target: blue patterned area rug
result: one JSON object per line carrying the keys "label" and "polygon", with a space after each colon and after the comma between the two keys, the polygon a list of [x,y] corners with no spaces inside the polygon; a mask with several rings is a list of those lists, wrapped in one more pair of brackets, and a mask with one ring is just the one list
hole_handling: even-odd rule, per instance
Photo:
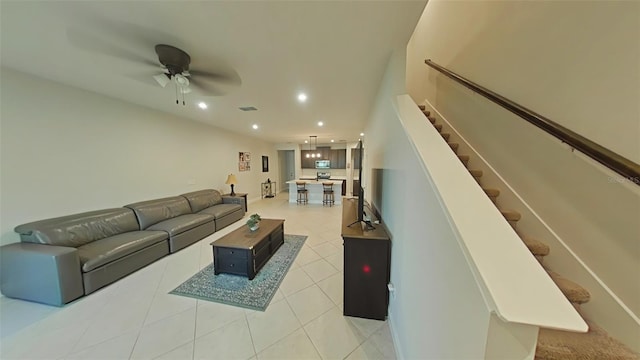
{"label": "blue patterned area rug", "polygon": [[284,243],[251,281],[246,277],[228,274],[214,274],[214,264],[209,265],[180,285],[170,293],[194,298],[262,311],[266,309],[287,272],[308,236],[284,234]]}

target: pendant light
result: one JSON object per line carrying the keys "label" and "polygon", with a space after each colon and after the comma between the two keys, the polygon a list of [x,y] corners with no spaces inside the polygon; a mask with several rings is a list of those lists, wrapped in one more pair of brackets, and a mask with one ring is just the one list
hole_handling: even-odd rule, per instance
{"label": "pendant light", "polygon": [[[313,136],[315,137],[315,149],[317,152],[317,136]],[[319,152],[315,155],[319,158],[321,157],[321,155]]]}
{"label": "pendant light", "polygon": [[311,150],[311,136],[309,136],[309,151],[306,155],[306,158],[315,157],[314,154],[310,154]]}

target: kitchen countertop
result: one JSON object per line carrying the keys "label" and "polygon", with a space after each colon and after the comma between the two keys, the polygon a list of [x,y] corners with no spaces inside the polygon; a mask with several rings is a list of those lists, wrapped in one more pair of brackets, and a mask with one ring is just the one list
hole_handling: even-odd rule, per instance
{"label": "kitchen countertop", "polygon": [[298,181],[303,181],[306,183],[311,185],[316,184],[321,184],[324,182],[330,182],[334,184],[342,184],[342,180],[324,180],[316,181],[315,178],[312,180],[302,179],[296,180],[292,180],[285,182],[288,184],[294,184]]}
{"label": "kitchen countertop", "polygon": [[[343,180],[347,180],[347,177],[345,176],[331,176],[329,180],[337,180],[341,181]],[[301,177],[300,180],[316,180],[316,177]]]}

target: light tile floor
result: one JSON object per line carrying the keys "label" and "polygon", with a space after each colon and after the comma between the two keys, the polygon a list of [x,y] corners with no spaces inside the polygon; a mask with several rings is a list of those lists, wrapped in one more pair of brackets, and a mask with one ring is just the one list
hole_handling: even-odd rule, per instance
{"label": "light tile floor", "polygon": [[264,218],[285,218],[285,233],[308,235],[306,242],[266,311],[256,311],[168,294],[173,289],[212,261],[211,242],[244,224],[242,220],[175,254],[170,255],[92,294],[62,308],[58,308],[0,297],[0,358],[7,359],[294,359],[395,359],[395,350],[387,322],[342,316],[343,286],[343,249],[340,235],[341,207],[289,204],[285,192],[275,198],[260,200],[250,204],[248,214],[259,212]]}

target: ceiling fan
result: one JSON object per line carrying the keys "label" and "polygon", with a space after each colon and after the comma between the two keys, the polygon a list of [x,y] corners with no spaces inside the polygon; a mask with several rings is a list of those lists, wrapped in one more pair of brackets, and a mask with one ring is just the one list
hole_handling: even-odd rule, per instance
{"label": "ceiling fan", "polygon": [[[163,88],[172,81],[176,84],[176,88],[183,96],[183,105],[185,104],[184,99],[184,94],[191,92],[189,79],[187,78],[191,76],[189,72],[189,67],[191,60],[190,56],[182,50],[174,46],[163,44],[159,44],[155,46],[155,51],[158,56],[158,59],[164,68],[165,72],[152,76],[158,83]],[[176,103],[178,104],[178,99],[176,99]]]}
{"label": "ceiling fan", "polygon": [[[200,60],[200,63],[213,64],[216,71],[212,72],[196,69],[190,69],[191,63],[191,55],[175,46],[160,43],[154,46],[159,63],[139,54],[138,52],[130,50],[131,46],[123,47],[127,42],[139,49],[147,48],[150,39],[136,34],[147,33],[139,29],[131,29],[126,39],[124,35],[117,37],[123,39],[115,41],[109,39],[108,34],[120,35],[120,31],[108,31],[102,34],[89,31],[85,29],[69,28],[67,32],[67,37],[72,44],[81,49],[155,67],[161,66],[161,72],[156,71],[146,76],[129,76],[149,84],[145,79],[154,79],[163,89],[170,83],[174,83],[176,91],[176,103],[178,103],[178,95],[182,96],[182,101],[184,106],[184,94],[190,93],[193,89],[206,96],[219,96],[224,95],[233,88],[241,85],[241,79],[235,71],[228,66],[224,66],[218,61],[211,59]],[[122,28],[122,24],[115,26],[105,26],[106,29]],[[132,40],[140,39],[134,45]]]}

